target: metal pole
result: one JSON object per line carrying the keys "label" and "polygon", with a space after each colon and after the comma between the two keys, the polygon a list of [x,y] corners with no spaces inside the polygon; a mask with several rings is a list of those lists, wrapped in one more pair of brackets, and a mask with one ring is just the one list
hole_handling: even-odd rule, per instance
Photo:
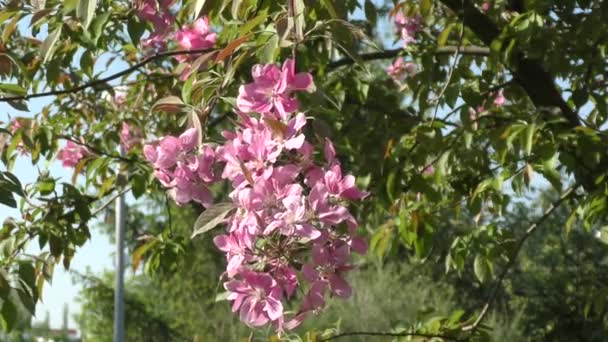
{"label": "metal pole", "polygon": [[[124,244],[125,222],[126,217],[125,208],[125,196],[124,193],[116,198],[115,205],[115,220],[116,254],[115,286],[114,309],[114,342],[124,342],[124,265],[125,261],[124,252]],[[121,147],[121,155],[124,156],[124,151]]]}

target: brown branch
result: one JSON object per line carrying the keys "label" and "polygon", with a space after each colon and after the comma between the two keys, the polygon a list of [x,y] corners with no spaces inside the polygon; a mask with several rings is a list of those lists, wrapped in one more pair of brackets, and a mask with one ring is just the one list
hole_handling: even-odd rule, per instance
{"label": "brown branch", "polygon": [[558,200],[553,203],[546,209],[541,217],[529,227],[526,230],[524,235],[520,238],[515,246],[509,261],[505,266],[499,275],[496,282],[492,288],[480,313],[476,319],[472,324],[462,327],[462,331],[467,331],[472,333],[476,330],[487,315],[489,310],[497,295],[498,291],[509,272],[515,264],[518,256],[521,251],[524,244],[529,237],[536,231],[539,226],[543,224],[560,205],[573,194],[578,187],[578,183],[567,190],[560,196]]}
{"label": "brown branch", "polygon": [[[577,115],[568,105],[562,97],[555,84],[551,75],[545,70],[540,62],[535,59],[525,57],[523,52],[516,47],[514,50],[514,63],[512,72],[516,81],[522,86],[536,107],[555,107],[559,108],[570,127],[575,127],[580,125],[580,121]],[[490,46],[493,41],[499,37],[500,33],[499,29],[495,23],[487,16],[480,12],[470,0],[441,0],[441,2],[466,21],[468,27],[482,40],[485,45]]]}
{"label": "brown branch", "polygon": [[439,338],[448,341],[457,341],[457,338],[448,336],[435,334],[413,333],[402,333],[380,332],[372,332],[357,331],[353,332],[348,332],[335,335],[329,337],[321,340],[322,341],[328,341],[350,336],[367,336],[390,337],[411,337],[434,338]]}
{"label": "brown branch", "polygon": [[[450,55],[457,52],[464,55],[486,56],[490,54],[489,48],[476,46],[463,46],[459,48],[456,46],[445,46],[439,47],[435,50],[435,55]],[[358,55],[358,58],[363,61],[369,61],[383,59],[388,59],[398,57],[404,50],[400,48],[398,49],[394,49],[362,54]],[[328,69],[332,69],[347,65],[355,64],[355,60],[349,57],[345,57],[345,58],[331,62],[327,66]]]}
{"label": "brown branch", "polygon": [[161,52],[148,57],[132,66],[112,75],[83,84],[82,85],[67,89],[51,91],[39,93],[28,94],[20,96],[0,97],[0,102],[4,102],[24,100],[43,97],[67,94],[79,92],[88,88],[95,87],[129,74],[154,61],[168,57],[179,55],[199,54],[217,51],[216,49],[197,49],[195,50],[181,50]]}

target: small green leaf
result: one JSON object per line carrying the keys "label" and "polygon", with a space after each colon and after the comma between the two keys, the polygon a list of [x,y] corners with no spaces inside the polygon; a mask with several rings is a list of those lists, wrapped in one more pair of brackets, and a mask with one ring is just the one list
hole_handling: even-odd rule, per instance
{"label": "small green leaf", "polygon": [[46,38],[41,46],[40,52],[43,64],[52,58],[54,51],[54,47],[57,42],[60,35],[62,31],[62,26],[60,25],[53,31]]}
{"label": "small green leaf", "polygon": [[2,309],[0,312],[0,323],[5,331],[9,332],[13,329],[14,325],[17,320],[17,310],[15,304],[10,300],[5,300],[2,304]]}
{"label": "small green leaf", "polygon": [[371,0],[366,0],[365,3],[364,7],[365,15],[367,19],[374,27],[377,21],[377,11],[375,6]]}
{"label": "small green leaf", "polygon": [[303,0],[294,0],[294,20],[296,40],[298,43],[304,39],[305,19],[305,8]]}
{"label": "small green leaf", "polygon": [[196,0],[194,3],[193,10],[195,17],[198,18],[202,9],[205,4],[206,0]]}
{"label": "small green leaf", "polygon": [[146,28],[146,25],[140,21],[139,20],[136,16],[132,16],[129,20],[127,24],[127,31],[131,40],[134,45],[138,45],[140,41],[141,36],[142,36]]}
{"label": "small green leaf", "polygon": [[215,302],[225,301],[228,300],[228,295],[229,297],[230,292],[226,291],[221,293],[220,293],[216,295],[215,300]]}
{"label": "small green leaf", "polygon": [[17,204],[11,192],[5,189],[0,189],[0,203],[13,208],[17,208]]}
{"label": "small green leaf", "polygon": [[6,93],[16,95],[24,95],[26,94],[26,90],[20,86],[15,84],[12,84],[0,83],[0,90],[4,93]]}
{"label": "small green leaf", "polygon": [[151,111],[158,110],[169,112],[180,112],[184,104],[180,98],[176,96],[168,96],[159,100],[151,107]]}
{"label": "small green leaf", "polygon": [[135,249],[132,256],[132,267],[134,272],[137,270],[143,256],[144,255],[153,247],[158,243],[158,240],[154,239],[149,241]]}
{"label": "small green leaf", "polygon": [[80,1],[76,10],[77,17],[79,18],[85,30],[87,30],[92,20],[95,15],[95,11],[97,4],[97,0],[80,0]]}
{"label": "small green leaf", "polygon": [[196,237],[197,235],[202,234],[214,228],[218,225],[221,224],[228,215],[236,207],[231,203],[224,202],[226,203],[218,203],[207,209],[198,217],[194,225],[193,229],[194,231],[191,237],[192,238]]}
{"label": "small green leaf", "polygon": [[534,135],[536,131],[536,125],[534,124],[530,124],[525,128],[523,139],[524,137],[524,151],[527,156],[529,156],[530,155],[532,150],[533,142]]}
{"label": "small green leaf", "polygon": [[487,280],[489,275],[489,271],[485,257],[481,256],[482,255],[477,255],[474,261],[474,271],[475,275],[480,282],[483,283]]}
{"label": "small green leaf", "polygon": [[438,36],[437,39],[437,45],[440,46],[444,46],[446,45],[450,34],[454,26],[453,24],[448,24],[444,29]]}
{"label": "small green leaf", "polygon": [[265,8],[261,13],[241,26],[239,30],[239,36],[243,36],[251,32],[252,29],[256,27],[265,22],[265,21],[268,16],[267,10]]}
{"label": "small green leaf", "polygon": [[91,77],[93,72],[95,62],[91,50],[86,50],[82,55],[80,60],[80,64],[81,68],[83,71],[87,76]]}
{"label": "small green leaf", "polygon": [[432,4],[432,0],[421,0],[420,5],[420,10],[423,16],[427,16],[432,13],[431,12]]}

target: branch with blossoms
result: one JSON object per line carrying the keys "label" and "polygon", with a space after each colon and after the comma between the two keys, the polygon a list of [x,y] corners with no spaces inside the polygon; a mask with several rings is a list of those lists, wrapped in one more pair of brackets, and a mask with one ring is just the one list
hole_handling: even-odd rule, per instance
{"label": "branch with blossoms", "polygon": [[[144,154],[154,168],[156,177],[177,204],[197,202],[213,213],[215,208],[209,186],[223,179],[232,184],[231,205],[221,204],[228,231],[213,238],[215,245],[226,254],[227,268],[223,275],[228,300],[233,301],[233,311],[239,311],[241,320],[251,327],[272,324],[279,333],[297,327],[307,316],[325,306],[325,298],[329,295],[347,299],[353,291],[343,276],[354,268],[350,253],[366,254],[367,244],[356,232],[357,222],[347,207],[349,201],[361,200],[369,194],[357,189],[354,175],[344,175],[331,140],[325,139],[322,156],[325,161],[320,164],[313,144],[307,140],[303,130],[308,121],[293,93],[300,91],[312,92],[315,88],[311,73],[296,73],[294,59],[287,59],[280,68],[273,64],[255,65],[252,70],[253,82],[240,86],[236,104],[237,121],[235,130],[222,132],[225,142],[218,146],[207,143],[198,144],[200,131],[191,127],[179,136],[167,136],[144,146]],[[296,303],[296,291],[299,287],[304,294],[296,313],[288,316],[284,306]],[[223,170],[221,174],[215,173],[218,168]]]}

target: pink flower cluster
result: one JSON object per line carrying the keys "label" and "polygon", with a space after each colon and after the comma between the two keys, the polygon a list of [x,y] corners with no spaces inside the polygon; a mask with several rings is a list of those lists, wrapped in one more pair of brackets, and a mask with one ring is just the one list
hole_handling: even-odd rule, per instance
{"label": "pink flower cluster", "polygon": [[[310,73],[296,73],[294,60],[287,60],[281,68],[274,65],[256,65],[253,69],[253,82],[240,87],[237,103],[238,122],[235,130],[222,132],[226,141],[214,151],[207,147],[207,152],[223,169],[221,177],[231,183],[234,190],[229,195],[235,209],[227,219],[227,232],[214,237],[214,244],[226,254],[227,264],[225,287],[234,312],[239,312],[241,320],[250,326],[257,327],[271,323],[279,332],[297,327],[307,315],[323,308],[328,295],[347,298],[352,291],[344,276],[352,269],[351,252],[366,253],[366,241],[356,234],[357,222],[347,207],[348,201],[363,199],[368,194],[357,189],[354,175],[344,175],[332,142],[326,139],[323,150],[324,161],[321,165],[316,162],[314,145],[307,141],[303,131],[307,121],[303,113],[297,113],[299,105],[292,92],[315,89]],[[176,177],[173,170],[176,160],[189,160],[191,147],[178,149],[183,138],[164,137],[158,144],[146,146],[144,151],[157,170],[156,176],[167,188]],[[296,291],[299,287],[303,296],[294,314],[288,315],[286,305],[296,302]],[[192,188],[192,182],[186,182],[187,188]]]}
{"label": "pink flower cluster", "polygon": [[405,62],[403,58],[397,58],[386,70],[388,75],[394,80],[398,82],[406,76],[411,76],[415,75],[417,71],[417,65],[411,62]]}
{"label": "pink flower cluster", "polygon": [[213,202],[213,196],[207,187],[217,179],[214,175],[213,168],[215,161],[215,152],[213,148],[207,145],[199,146],[198,141],[198,131],[194,128],[190,128],[178,137],[166,136],[156,142],[144,146],[144,154],[147,159],[155,168],[155,176],[168,191],[177,204],[184,204],[194,200],[206,207],[210,207]]}
{"label": "pink flower cluster", "polygon": [[121,126],[120,137],[120,145],[126,153],[132,148],[140,143],[141,139],[138,131],[131,128],[127,122],[123,122]]}
{"label": "pink flower cluster", "polygon": [[[211,31],[207,17],[202,17],[197,19],[192,26],[184,25],[181,30],[177,31],[175,35],[175,38],[180,48],[184,50],[194,50],[211,48],[215,44],[216,38],[216,34]],[[177,55],[176,59],[181,62],[194,59],[196,57],[192,55]]]}
{"label": "pink flower cluster", "polygon": [[[469,107],[469,113],[470,117],[473,122],[473,130],[478,130],[478,118],[482,115],[485,110],[485,99],[481,106],[480,105],[475,108]],[[506,99],[504,96],[503,91],[504,90],[500,89],[497,94],[494,100],[493,99],[493,104],[497,107],[502,107],[506,103]]]}
{"label": "pink flower cluster", "polygon": [[[9,125],[9,129],[12,135],[16,134],[19,130],[23,129],[27,129],[26,128],[20,120],[19,118],[16,118],[12,119]],[[28,153],[28,151],[24,148],[24,144],[22,140],[17,144],[16,148],[22,156]]]}
{"label": "pink flower cluster", "polygon": [[[143,47],[164,48],[168,39],[175,38],[180,49],[189,50],[207,49],[212,47],[215,43],[216,39],[216,34],[210,29],[208,18],[205,16],[196,20],[193,25],[184,25],[180,30],[176,30],[172,38],[175,19],[169,10],[175,0],[140,0],[137,9],[137,14],[139,18],[152,24],[153,30],[149,37],[142,42]],[[178,55],[174,58],[181,62],[188,61],[197,57],[193,55]]]}
{"label": "pink flower cluster", "polygon": [[137,10],[137,15],[141,20],[150,22],[153,27],[153,32],[141,43],[145,47],[149,47],[160,48],[164,47],[167,39],[170,35],[172,27],[175,21],[174,16],[171,14],[170,9],[175,0],[140,0],[136,2]]}
{"label": "pink flower cluster", "polygon": [[288,114],[297,110],[298,106],[297,100],[291,96],[294,90],[302,90],[310,92],[314,91],[315,87],[310,73],[295,73],[295,63],[293,59],[289,59],[284,62],[282,69],[273,64],[263,65],[255,65],[252,70],[253,83],[242,85],[239,90],[239,95],[237,99],[237,108],[245,113],[257,112],[267,117],[283,120],[287,118]]}
{"label": "pink flower cluster", "polygon": [[416,33],[420,30],[423,23],[423,18],[419,15],[415,15],[408,17],[404,15],[402,10],[399,10],[395,16],[394,21],[395,26],[397,31],[400,35],[402,40],[405,48],[410,43],[415,41],[415,37]]}
{"label": "pink flower cluster", "polygon": [[65,167],[75,167],[81,159],[89,154],[88,150],[83,146],[76,143],[70,140],[68,140],[65,147],[60,150],[57,155],[57,159],[62,161],[62,165]]}

